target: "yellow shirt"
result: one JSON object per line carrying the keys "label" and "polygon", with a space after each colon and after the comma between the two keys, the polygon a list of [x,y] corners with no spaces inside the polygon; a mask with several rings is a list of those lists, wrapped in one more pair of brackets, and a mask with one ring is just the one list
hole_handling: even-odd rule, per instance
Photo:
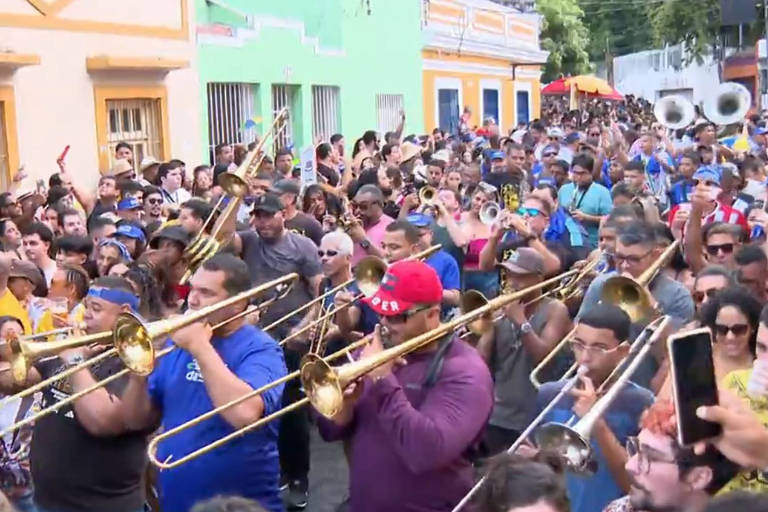
{"label": "yellow shirt", "polygon": [[18,318],[22,323],[25,335],[32,335],[32,330],[31,323],[27,311],[20,303],[7,287],[5,291],[0,298],[0,316],[10,316]]}
{"label": "yellow shirt", "polygon": [[[747,390],[747,384],[750,378],[752,369],[746,369],[744,370],[736,370],[729,373],[722,382],[723,386],[743,399],[747,400],[750,408],[760,419],[763,424],[768,426],[768,398],[762,397],[753,397],[748,395]],[[725,486],[721,490],[718,494],[722,494],[736,490],[740,490],[761,493],[768,492],[768,472],[753,470],[741,472]]]}

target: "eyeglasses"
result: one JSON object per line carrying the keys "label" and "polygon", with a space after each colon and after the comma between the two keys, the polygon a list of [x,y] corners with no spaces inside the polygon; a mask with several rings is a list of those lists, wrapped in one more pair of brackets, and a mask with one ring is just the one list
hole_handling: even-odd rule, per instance
{"label": "eyeglasses", "polygon": [[721,250],[723,254],[731,254],[734,249],[734,243],[725,243],[727,244],[711,245],[707,245],[706,248],[708,255],[714,256],[718,254]]}
{"label": "eyeglasses", "polygon": [[724,337],[728,335],[728,332],[732,332],[734,336],[743,336],[747,334],[749,327],[747,324],[735,324],[730,326],[719,324],[715,324],[714,329],[716,336]]}
{"label": "eyeglasses", "polygon": [[588,134],[589,137],[598,137],[602,134],[599,132],[593,132]]}
{"label": "eyeglasses", "polygon": [[703,184],[709,187],[719,187],[719,184],[713,181],[706,180],[702,182],[703,181],[697,180],[693,180],[693,186],[695,187],[699,185],[699,184]]}
{"label": "eyeglasses", "polygon": [[569,344],[573,352],[585,353],[589,353],[593,355],[602,356],[612,352],[615,348],[611,349],[598,345],[587,345],[582,342],[575,340],[570,340]]}
{"label": "eyeglasses", "polygon": [[415,315],[432,307],[431,305],[426,305],[422,306],[419,306],[406,311],[403,313],[395,315],[392,315],[381,317],[386,319],[387,323],[394,324],[400,324],[404,323],[411,317]]}
{"label": "eyeglasses", "polygon": [[339,252],[334,250],[330,250],[326,251],[318,250],[318,256],[321,258],[327,255],[329,257],[334,257],[339,254]]}
{"label": "eyeglasses", "polygon": [[668,458],[653,454],[646,450],[643,450],[637,437],[628,437],[625,446],[627,453],[630,458],[637,456],[638,469],[640,474],[646,474],[649,472],[651,463],[657,463],[678,464],[677,460],[673,458]]}
{"label": "eyeglasses", "polygon": [[521,208],[518,208],[517,213],[522,216],[524,216],[535,217],[543,213],[538,209],[534,208],[519,207]]}
{"label": "eyeglasses", "polygon": [[624,262],[631,264],[637,264],[641,262],[645,258],[650,255],[654,251],[650,250],[643,255],[624,255],[617,253],[614,254],[613,258],[616,265],[619,265]]}
{"label": "eyeglasses", "polygon": [[705,297],[711,300],[714,296],[720,289],[716,288],[712,288],[707,290],[701,291],[694,291],[692,294],[693,300],[697,303],[702,303]]}
{"label": "eyeglasses", "polygon": [[147,201],[149,204],[154,205],[158,205],[162,204],[163,200],[158,198],[148,198]]}
{"label": "eyeglasses", "polygon": [[543,153],[542,157],[553,157],[557,155],[557,153],[553,152],[546,152],[548,153]]}

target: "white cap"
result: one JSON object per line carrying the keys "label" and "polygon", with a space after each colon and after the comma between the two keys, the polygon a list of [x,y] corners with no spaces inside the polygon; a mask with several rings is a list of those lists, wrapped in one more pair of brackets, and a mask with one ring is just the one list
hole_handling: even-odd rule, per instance
{"label": "white cap", "polygon": [[151,156],[147,156],[142,160],[139,169],[140,173],[144,171],[148,168],[154,165],[156,165],[162,163],[155,158],[156,157]]}

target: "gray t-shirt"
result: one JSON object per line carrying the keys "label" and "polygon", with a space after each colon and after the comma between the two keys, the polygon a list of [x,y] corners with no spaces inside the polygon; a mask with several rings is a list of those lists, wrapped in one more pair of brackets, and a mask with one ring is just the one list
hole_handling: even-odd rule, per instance
{"label": "gray t-shirt", "polygon": [[322,225],[314,218],[302,212],[298,212],[292,219],[285,221],[285,229],[294,233],[307,237],[313,241],[317,247],[320,245],[323,234]]}
{"label": "gray t-shirt", "polygon": [[[536,390],[530,380],[529,375],[534,365],[528,352],[523,345],[519,328],[505,317],[497,323],[491,365],[494,378],[494,405],[489,424],[506,429],[522,431],[529,422],[536,407]],[[540,334],[545,326],[551,302],[544,300],[529,320],[535,333]]]}
{"label": "gray t-shirt", "polygon": [[[265,326],[309,301],[312,297],[308,283],[309,279],[321,274],[322,270],[316,246],[309,238],[289,231],[284,232],[280,239],[272,243],[266,243],[257,233],[250,231],[238,232],[242,242],[242,256],[248,267],[253,286],[259,285],[293,272],[298,273],[300,277],[288,295],[271,306],[261,316],[260,325]],[[277,339],[284,336],[288,328],[298,323],[303,316],[298,313],[282,324],[280,330],[268,333]]]}

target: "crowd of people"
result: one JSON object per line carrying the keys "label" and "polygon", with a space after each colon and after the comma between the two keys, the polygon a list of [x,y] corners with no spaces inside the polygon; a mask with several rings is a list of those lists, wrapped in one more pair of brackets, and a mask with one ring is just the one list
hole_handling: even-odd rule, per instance
{"label": "crowd of people", "polygon": [[[491,118],[473,128],[468,108],[457,133],[405,134],[405,116],[395,132],[368,131],[353,141],[338,133],[315,146],[314,177],[302,172],[291,149],[258,143],[218,145],[211,166],[135,157],[129,143],[116,144],[112,167],[101,172],[96,189],[87,186],[89,169],[70,169],[62,158],[45,186],[33,186],[22,167],[0,199],[0,405],[0,488],[14,510],[23,512],[246,511],[303,510],[313,502],[309,484],[311,431],[316,428],[324,441],[342,441],[349,472],[349,491],[338,510],[373,512],[453,510],[482,474],[487,479],[466,510],[561,512],[766,510],[768,478],[768,365],[767,116],[750,114],[738,128],[746,145],[718,140],[718,127],[701,116],[686,129],[671,130],[654,120],[648,102],[631,99],[625,102],[589,102],[572,112],[556,101],[545,105],[542,117],[504,132]],[[694,446],[681,446],[665,345],[660,341],[597,423],[591,437],[595,471],[590,477],[572,472],[559,456],[526,440],[515,454],[506,450],[567,383],[564,371],[575,362],[581,368],[574,388],[547,410],[546,421],[564,422],[586,415],[604,391],[604,384],[645,325],[602,294],[607,281],[618,274],[638,278],[658,262],[661,270],[647,285],[657,311],[671,318],[674,332],[703,326],[710,329],[721,405],[700,408],[700,417],[721,424],[722,435]],[[459,329],[371,370],[344,389],[344,398],[331,415],[301,404],[307,391],[299,379],[287,379],[255,396],[248,394],[300,369],[307,351],[324,357],[365,337],[369,342],[348,357],[359,361],[435,329],[460,314],[471,289],[491,298],[526,289],[483,329]],[[125,367],[106,341],[33,356],[19,342],[44,344],[112,331],[126,312],[151,322],[198,310],[292,273],[299,277],[289,290],[262,309],[241,300],[154,341],[157,350],[177,347],[157,359],[149,376],[133,372],[88,393],[83,392]],[[220,413],[159,443],[156,459],[175,460],[287,406],[291,412],[175,468],[158,471],[147,460],[147,444],[154,436],[234,401]],[[553,294],[534,285],[595,262],[569,294]],[[219,251],[194,264],[185,250],[215,228]],[[357,271],[380,259],[388,265],[378,288],[367,294]],[[221,177],[247,167],[247,193],[236,199]],[[55,411],[10,432],[7,427],[64,401]],[[675,240],[681,245],[666,262],[658,257]],[[40,384],[38,393],[15,394]],[[326,325],[315,320],[335,311]]]}

